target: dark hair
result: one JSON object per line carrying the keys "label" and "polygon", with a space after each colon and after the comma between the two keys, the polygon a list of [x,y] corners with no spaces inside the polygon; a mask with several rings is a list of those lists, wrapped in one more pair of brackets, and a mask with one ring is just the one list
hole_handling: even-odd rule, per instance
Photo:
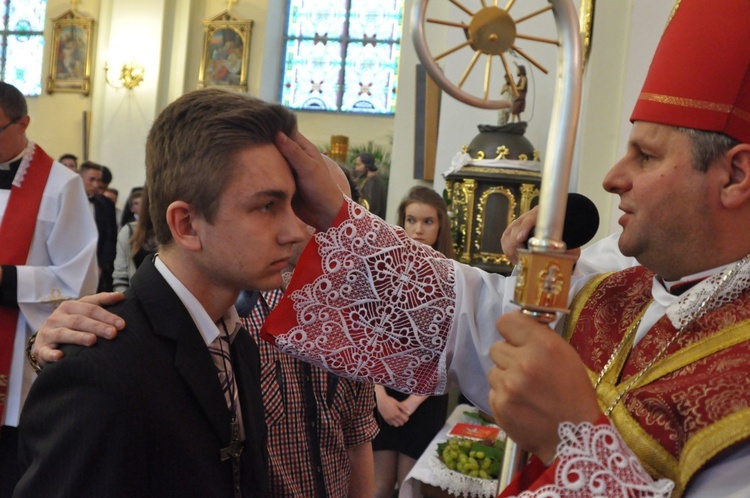
{"label": "dark hair", "polygon": [[118,190],[114,188],[109,187],[107,188],[106,188],[105,192],[109,192],[114,193],[114,195],[119,197],[119,192]]}
{"label": "dark hair", "polygon": [[350,169],[342,164],[337,162],[338,165],[345,175],[350,188],[351,197],[355,202],[359,202],[359,194],[358,189],[354,180],[353,175]]}
{"label": "dark hair", "polygon": [[79,168],[79,170],[82,174],[85,170],[89,170],[91,169],[99,171],[102,171],[102,166],[92,161],[87,160],[82,163]]}
{"label": "dark hair", "polygon": [[8,119],[12,121],[17,120],[28,114],[28,112],[26,100],[22,93],[14,86],[5,82],[0,82],[0,106]]}
{"label": "dark hair", "polygon": [[700,130],[690,128],[678,127],[676,129],[690,138],[691,144],[691,151],[693,158],[693,167],[700,172],[706,172],[712,163],[741,142],[723,133],[719,132]]}
{"label": "dark hair", "polygon": [[101,169],[102,173],[102,177],[101,181],[105,184],[108,184],[112,182],[113,176],[110,169],[106,166],[102,166]]}
{"label": "dark hair", "polygon": [[375,159],[373,155],[369,153],[361,153],[357,156],[364,165],[368,171],[377,171],[377,166],[375,163]]}
{"label": "dark hair", "polygon": [[78,159],[77,156],[74,155],[70,153],[66,153],[62,155],[61,155],[58,160],[60,162],[65,159],[71,159],[77,163]]}
{"label": "dark hair", "polygon": [[416,203],[420,203],[428,205],[432,207],[437,211],[439,228],[437,240],[432,247],[449,258],[455,259],[455,252],[450,231],[449,219],[447,211],[447,205],[440,195],[430,188],[422,186],[414,186],[407,194],[401,202],[398,208],[398,226],[404,228],[405,222],[406,208],[411,204]]}
{"label": "dark hair", "polygon": [[150,211],[158,244],[163,245],[172,242],[172,235],[166,220],[167,207],[174,201],[184,201],[208,222],[212,222],[225,186],[232,180],[238,154],[249,147],[273,143],[279,131],[289,135],[296,129],[296,115],[281,105],[268,103],[256,98],[215,88],[192,91],[181,97],[165,108],[156,119],[148,135],[146,146],[146,164]]}

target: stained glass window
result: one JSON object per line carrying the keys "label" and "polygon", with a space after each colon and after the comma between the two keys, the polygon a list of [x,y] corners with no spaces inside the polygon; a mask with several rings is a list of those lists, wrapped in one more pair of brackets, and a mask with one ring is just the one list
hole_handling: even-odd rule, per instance
{"label": "stained glass window", "polygon": [[403,17],[403,0],[289,0],[289,6],[281,103],[294,109],[381,114],[391,114],[395,112],[398,69]]}
{"label": "stained glass window", "polygon": [[3,23],[0,30],[1,43],[0,62],[0,80],[16,86],[26,96],[38,96],[41,92],[43,48],[44,48],[44,29],[46,6],[46,0],[4,0],[0,5],[0,11],[3,15]]}

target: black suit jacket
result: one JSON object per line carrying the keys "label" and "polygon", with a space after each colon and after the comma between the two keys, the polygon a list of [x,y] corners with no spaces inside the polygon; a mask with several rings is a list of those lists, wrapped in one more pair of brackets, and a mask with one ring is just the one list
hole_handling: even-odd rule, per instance
{"label": "black suit jacket", "polygon": [[[147,258],[134,276],[124,301],[110,309],[125,319],[126,326],[113,341],[101,341],[89,348],[67,346],[63,360],[45,368],[33,385],[22,413],[19,428],[19,443],[21,463],[25,470],[14,496],[23,497],[53,496],[58,497],[232,497],[232,467],[230,461],[220,462],[220,450],[230,443],[230,417],[214,364],[200,333],[179,299],[154,267],[153,258]],[[266,435],[260,386],[259,356],[256,344],[246,331],[240,330],[232,345],[233,365],[238,381],[246,439],[241,460],[242,496],[266,497]]]}
{"label": "black suit jacket", "polygon": [[117,229],[116,210],[114,202],[110,199],[101,195],[95,195],[90,199],[94,206],[94,218],[98,233],[97,256],[98,265],[102,272],[97,291],[112,291],[113,286],[112,281],[113,265],[116,255]]}

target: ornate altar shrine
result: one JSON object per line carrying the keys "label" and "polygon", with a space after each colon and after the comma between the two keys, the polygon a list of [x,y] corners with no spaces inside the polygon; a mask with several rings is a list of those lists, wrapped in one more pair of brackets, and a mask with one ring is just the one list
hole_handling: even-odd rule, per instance
{"label": "ornate altar shrine", "polygon": [[541,179],[541,166],[537,151],[523,135],[527,123],[521,122],[498,126],[479,125],[480,132],[453,162],[453,167],[445,174],[446,184],[446,198],[451,214],[451,229],[457,256],[460,262],[470,264],[491,272],[509,274],[513,267],[509,260],[503,253],[501,245],[501,235],[513,220],[537,204]]}

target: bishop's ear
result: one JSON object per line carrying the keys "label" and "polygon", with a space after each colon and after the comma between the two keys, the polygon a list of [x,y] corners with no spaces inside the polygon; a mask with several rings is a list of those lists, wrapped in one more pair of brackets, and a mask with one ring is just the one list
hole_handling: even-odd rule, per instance
{"label": "bishop's ear", "polygon": [[203,248],[199,236],[194,226],[198,221],[194,211],[188,203],[183,201],[174,201],[168,206],[166,215],[167,221],[169,227],[173,238],[176,243],[191,251],[199,251]]}
{"label": "bishop's ear", "polygon": [[726,207],[736,209],[746,204],[750,205],[750,144],[738,144],[728,152],[731,159],[730,166],[730,176],[729,181],[722,191],[722,201]]}

